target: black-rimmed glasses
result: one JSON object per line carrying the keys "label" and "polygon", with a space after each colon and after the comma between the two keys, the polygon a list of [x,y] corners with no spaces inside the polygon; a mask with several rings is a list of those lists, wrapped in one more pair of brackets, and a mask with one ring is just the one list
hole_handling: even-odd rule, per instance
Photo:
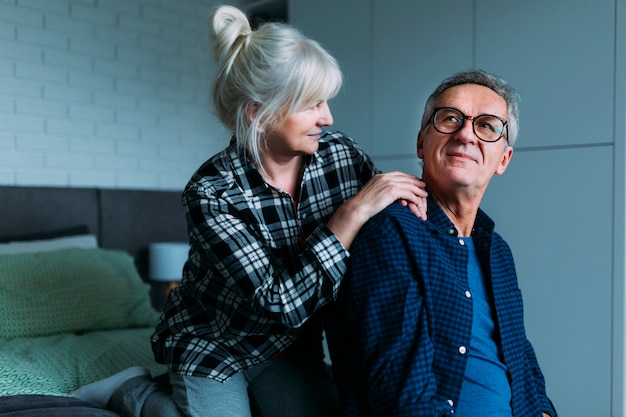
{"label": "black-rimmed glasses", "polygon": [[439,132],[445,134],[452,134],[457,132],[462,129],[466,121],[470,120],[472,123],[473,131],[477,138],[485,142],[497,142],[506,132],[508,137],[508,122],[500,117],[494,115],[486,114],[475,116],[466,116],[460,110],[450,107],[435,108],[431,120],[434,128]]}

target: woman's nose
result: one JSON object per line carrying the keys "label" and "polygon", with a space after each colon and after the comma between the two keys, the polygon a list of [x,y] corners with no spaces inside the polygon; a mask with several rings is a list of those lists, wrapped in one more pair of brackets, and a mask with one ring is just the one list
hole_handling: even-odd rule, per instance
{"label": "woman's nose", "polygon": [[334,123],[333,117],[327,102],[325,101],[322,106],[321,110],[320,121],[319,120],[320,125],[326,126],[330,126]]}

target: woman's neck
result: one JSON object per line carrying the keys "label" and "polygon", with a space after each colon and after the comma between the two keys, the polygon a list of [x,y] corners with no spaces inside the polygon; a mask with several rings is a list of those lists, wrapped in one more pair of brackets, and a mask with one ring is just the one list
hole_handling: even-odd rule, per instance
{"label": "woman's neck", "polygon": [[289,159],[277,160],[273,158],[262,158],[263,168],[260,172],[267,183],[290,194],[294,200],[298,198],[300,186],[305,166],[305,156],[295,156]]}

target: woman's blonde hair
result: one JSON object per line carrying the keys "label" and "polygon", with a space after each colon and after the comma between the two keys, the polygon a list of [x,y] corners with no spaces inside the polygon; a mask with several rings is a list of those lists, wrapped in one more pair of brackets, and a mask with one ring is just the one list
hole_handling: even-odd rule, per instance
{"label": "woman's blonde hair", "polygon": [[262,170],[260,155],[264,131],[280,125],[288,115],[301,110],[314,103],[332,98],[339,92],[343,81],[342,74],[335,59],[315,41],[307,38],[297,29],[282,23],[266,23],[252,31],[248,18],[237,8],[230,6],[219,6],[210,17],[210,34],[214,44],[214,54],[219,70],[213,89],[213,98],[218,117],[235,135],[238,147]]}

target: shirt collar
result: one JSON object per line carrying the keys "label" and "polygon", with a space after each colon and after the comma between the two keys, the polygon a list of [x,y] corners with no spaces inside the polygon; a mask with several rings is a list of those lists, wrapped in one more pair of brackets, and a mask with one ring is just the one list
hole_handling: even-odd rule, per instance
{"label": "shirt collar", "polygon": [[[437,202],[430,195],[427,199],[428,206],[427,213],[428,222],[433,230],[441,233],[445,233],[454,236],[458,236],[458,232],[454,225]],[[483,211],[479,207],[473,228],[474,232],[479,229],[489,233],[493,231],[495,225],[492,219]]]}
{"label": "shirt collar", "polygon": [[264,189],[266,188],[266,183],[259,172],[245,155],[238,147],[233,136],[229,145],[226,149],[226,152],[228,156],[228,163],[230,166],[224,179],[225,179],[228,184],[229,188],[233,188],[237,184],[243,188],[250,191],[254,194],[259,188]]}

